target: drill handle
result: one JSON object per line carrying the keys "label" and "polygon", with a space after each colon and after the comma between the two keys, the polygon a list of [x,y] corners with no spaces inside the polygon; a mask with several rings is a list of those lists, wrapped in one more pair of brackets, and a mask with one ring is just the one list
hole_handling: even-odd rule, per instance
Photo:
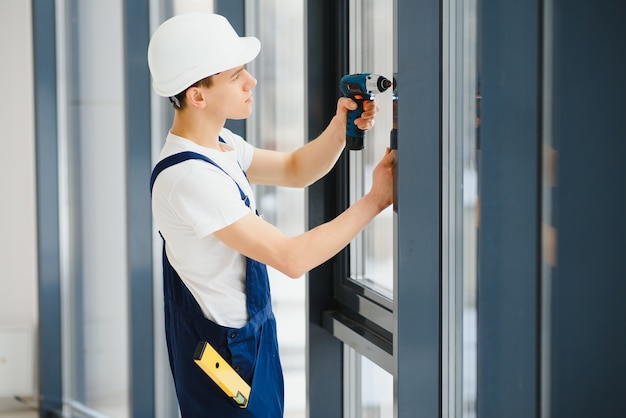
{"label": "drill handle", "polygon": [[364,132],[353,122],[360,117],[364,110],[364,102],[366,99],[362,94],[350,95],[350,97],[357,105],[357,109],[348,111],[346,130],[346,148],[350,150],[362,150],[364,147]]}

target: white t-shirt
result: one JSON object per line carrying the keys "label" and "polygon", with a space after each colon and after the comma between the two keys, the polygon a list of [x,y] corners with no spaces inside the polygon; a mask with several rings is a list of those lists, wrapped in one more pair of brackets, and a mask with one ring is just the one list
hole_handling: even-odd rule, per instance
{"label": "white t-shirt", "polygon": [[[248,319],[246,304],[245,283],[246,266],[245,257],[224,244],[212,234],[217,231],[237,221],[256,209],[254,194],[242,170],[246,170],[251,164],[254,148],[238,136],[224,128],[219,136],[234,150],[225,152],[203,147],[191,141],[169,133],[159,159],[184,151],[193,151],[207,156],[228,173],[230,177],[210,163],[200,160],[188,160],[165,169],[157,177],[152,190],[152,208],[154,220],[166,243],[166,252],[170,263],[195,298],[207,318],[223,326],[238,328],[244,326]],[[250,200],[251,209],[246,206],[233,179],[237,182]]]}

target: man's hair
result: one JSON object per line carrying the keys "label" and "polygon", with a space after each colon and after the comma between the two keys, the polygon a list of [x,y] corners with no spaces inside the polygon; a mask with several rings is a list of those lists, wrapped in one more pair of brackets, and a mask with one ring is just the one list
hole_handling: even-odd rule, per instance
{"label": "man's hair", "polygon": [[202,79],[191,85],[184,90],[178,94],[174,96],[169,98],[170,101],[175,109],[181,110],[185,108],[186,104],[186,93],[189,88],[196,87],[202,87],[209,88],[212,84],[212,75]]}

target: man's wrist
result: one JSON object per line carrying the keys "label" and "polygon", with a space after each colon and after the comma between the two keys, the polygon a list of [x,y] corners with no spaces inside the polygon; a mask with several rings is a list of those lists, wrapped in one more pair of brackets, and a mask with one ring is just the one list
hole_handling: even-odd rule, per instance
{"label": "man's wrist", "polygon": [[345,123],[342,122],[341,118],[337,115],[335,115],[329,124],[330,132],[329,132],[332,139],[338,142],[343,146],[345,146],[346,138],[346,133],[345,135],[346,128]]}

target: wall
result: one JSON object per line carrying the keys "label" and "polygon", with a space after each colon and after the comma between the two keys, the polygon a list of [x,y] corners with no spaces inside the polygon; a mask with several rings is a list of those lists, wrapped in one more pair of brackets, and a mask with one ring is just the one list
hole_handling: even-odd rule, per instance
{"label": "wall", "polygon": [[0,243],[0,263],[2,270],[0,277],[0,409],[13,408],[19,405],[11,399],[15,395],[31,395],[35,385],[34,350],[34,338],[37,320],[37,270],[36,247],[34,128],[32,65],[31,3],[24,1],[1,1],[0,6],[0,54],[2,61],[0,88],[3,98],[0,102],[0,120],[2,127],[0,162],[0,198],[2,202],[0,225],[2,236]]}
{"label": "wall", "polygon": [[24,324],[35,325],[37,320],[36,285],[37,280],[36,247],[34,133],[32,64],[31,3],[24,1],[1,1],[0,6],[0,54],[3,63],[0,75],[0,89],[3,98],[0,102],[0,119],[2,123],[2,152],[0,158],[0,193],[2,201],[2,217],[0,217],[0,229],[2,236],[0,243],[0,263],[2,270],[0,277],[0,327],[4,324]]}

